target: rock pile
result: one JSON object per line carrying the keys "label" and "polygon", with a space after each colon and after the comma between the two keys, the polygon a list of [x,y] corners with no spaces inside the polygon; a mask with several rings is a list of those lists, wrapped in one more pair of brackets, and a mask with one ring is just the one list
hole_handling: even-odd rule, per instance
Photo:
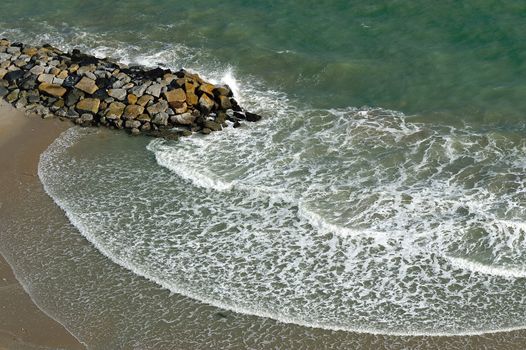
{"label": "rock pile", "polygon": [[230,125],[237,128],[244,121],[254,122],[260,120],[261,116],[243,110],[233,97],[232,90],[226,85],[214,85],[205,81],[197,75],[184,70],[174,71],[160,68],[150,69],[139,66],[128,66],[114,62],[110,59],[101,59],[81,53],[78,49],[67,54],[49,45],[35,47],[0,39],[0,97],[19,108],[25,108],[28,113],[36,113],[44,118],[54,116],[70,119],[77,124],[85,126],[102,126],[128,130],[133,134],[147,133],[154,136],[173,137],[199,132],[206,134],[219,130]]}

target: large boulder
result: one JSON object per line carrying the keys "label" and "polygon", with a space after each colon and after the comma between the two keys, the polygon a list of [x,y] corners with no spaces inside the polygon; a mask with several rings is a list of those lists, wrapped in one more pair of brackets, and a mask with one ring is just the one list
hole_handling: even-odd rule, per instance
{"label": "large boulder", "polygon": [[169,103],[172,102],[185,102],[186,100],[186,94],[184,90],[180,88],[176,89],[165,92],[164,95],[166,99]]}
{"label": "large boulder", "polygon": [[87,98],[82,100],[77,103],[76,108],[79,112],[88,112],[94,114],[98,112],[100,104],[100,100],[98,99],[91,98]]}
{"label": "large boulder", "polygon": [[124,89],[111,89],[109,90],[108,91],[108,95],[120,101],[122,101],[126,98],[127,94],[127,91]]}
{"label": "large boulder", "polygon": [[158,113],[165,112],[167,111],[168,107],[168,102],[164,100],[158,100],[160,101],[148,107],[147,108],[148,113],[152,116]]}
{"label": "large boulder", "polygon": [[45,93],[51,96],[58,97],[62,97],[67,91],[66,89],[59,85],[50,84],[45,82],[40,84],[38,88],[39,90],[40,91]]}
{"label": "large boulder", "polygon": [[96,84],[95,80],[86,77],[82,77],[82,78],[75,86],[76,88],[89,94],[93,94],[94,92],[98,90],[98,86]]}
{"label": "large boulder", "polygon": [[114,102],[109,105],[108,110],[106,114],[106,118],[109,119],[119,119],[123,114],[126,107],[127,106],[123,103],[119,102]]}
{"label": "large boulder", "polygon": [[166,126],[168,123],[168,119],[169,117],[167,113],[162,112],[155,115],[152,120],[152,123],[161,126]]}
{"label": "large boulder", "polygon": [[123,118],[126,119],[135,119],[142,114],[143,114],[145,108],[139,105],[128,105],[125,109],[123,114]]}
{"label": "large boulder", "polygon": [[214,100],[210,98],[207,94],[202,94],[199,100],[199,106],[202,111],[209,112],[211,111],[215,104]]}
{"label": "large boulder", "polygon": [[197,116],[194,115],[190,113],[182,113],[184,114],[176,115],[172,116],[170,119],[174,124],[187,125],[192,125],[195,121],[197,117]]}

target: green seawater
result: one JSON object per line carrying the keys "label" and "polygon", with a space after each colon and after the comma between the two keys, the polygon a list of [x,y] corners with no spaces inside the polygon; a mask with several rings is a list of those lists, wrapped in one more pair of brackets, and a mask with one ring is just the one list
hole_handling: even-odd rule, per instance
{"label": "green seawater", "polygon": [[[523,120],[525,110],[526,76],[526,5],[521,1],[496,2],[492,1],[351,1],[221,1],[56,1],[52,2],[6,0],[0,5],[3,15],[0,21],[0,29],[14,40],[60,43],[66,48],[77,46],[95,49],[100,45],[116,48],[119,44],[133,46],[140,52],[170,49],[172,45],[185,45],[196,57],[184,63],[190,67],[210,64],[229,65],[241,76],[252,75],[262,80],[270,87],[279,89],[307,104],[317,107],[378,106],[408,113],[445,113],[440,118],[463,119],[506,124]],[[109,51],[116,59],[120,54]]]}
{"label": "green seawater", "polygon": [[[38,172],[46,191],[64,212],[73,226],[60,222],[62,212],[55,207],[30,209],[30,218],[0,225],[2,232],[20,232],[19,241],[0,234],[6,254],[40,306],[92,348],[257,348],[389,348],[519,348],[524,342],[526,255],[526,4],[518,1],[365,2],[323,1],[56,1],[52,3],[4,0],[0,6],[0,36],[26,43],[49,43],[66,50],[75,48],[130,64],[191,69],[214,81],[229,83],[242,105],[265,116],[261,122],[207,136],[196,135],[176,142],[131,137],[109,131],[70,129],[42,155]],[[57,219],[39,233],[35,243],[23,232],[49,217]],[[420,336],[468,335],[512,330],[517,332],[494,336],[440,338]]]}

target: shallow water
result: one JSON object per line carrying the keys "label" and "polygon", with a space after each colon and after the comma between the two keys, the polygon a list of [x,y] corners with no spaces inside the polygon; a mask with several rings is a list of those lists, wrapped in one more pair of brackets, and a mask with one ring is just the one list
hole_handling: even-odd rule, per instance
{"label": "shallow water", "polygon": [[[6,2],[1,7],[13,16],[0,20],[0,33],[16,40],[51,43],[67,49],[78,47],[101,56],[109,55],[125,62],[193,69],[213,80],[229,83],[243,105],[267,117],[260,123],[203,137],[196,135],[176,143],[73,129],[63,136],[42,157],[38,173],[49,194],[61,206],[81,233],[112,261],[172,291],[241,314],[262,316],[289,323],[328,329],[393,334],[467,334],[523,328],[525,278],[526,150],[524,112],[524,5],[518,1],[494,6],[492,2],[462,3],[378,4],[317,1],[307,5],[234,1],[225,4],[156,2],[62,2],[52,6],[28,1]],[[247,327],[256,318],[242,317]],[[102,297],[98,302],[114,303]]]}

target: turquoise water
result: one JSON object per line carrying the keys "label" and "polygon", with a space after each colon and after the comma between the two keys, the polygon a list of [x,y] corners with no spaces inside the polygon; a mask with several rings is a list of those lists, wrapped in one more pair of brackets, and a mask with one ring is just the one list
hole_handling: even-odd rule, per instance
{"label": "turquoise water", "polygon": [[[38,2],[6,1],[0,7],[10,15],[0,19],[0,34],[23,42],[50,43],[66,49],[78,48],[129,63],[192,69],[212,80],[229,83],[242,105],[265,116],[262,122],[204,137],[198,135],[176,142],[154,141],[73,129],[61,137],[42,157],[38,173],[47,191],[78,229],[109,260],[173,292],[238,314],[244,328],[269,319],[280,321],[277,334],[289,334],[296,340],[308,328],[395,335],[440,335],[473,334],[523,328],[526,236],[525,46],[526,6],[519,2],[474,2],[384,3],[324,1],[300,3],[231,1],[227,3],[191,2],[55,2],[51,5]],[[75,320],[63,315],[72,329],[80,328]],[[240,344],[234,333],[222,330],[233,337],[232,348]],[[96,302],[113,306],[114,301],[100,298]],[[134,290],[124,283],[122,291]]]}

